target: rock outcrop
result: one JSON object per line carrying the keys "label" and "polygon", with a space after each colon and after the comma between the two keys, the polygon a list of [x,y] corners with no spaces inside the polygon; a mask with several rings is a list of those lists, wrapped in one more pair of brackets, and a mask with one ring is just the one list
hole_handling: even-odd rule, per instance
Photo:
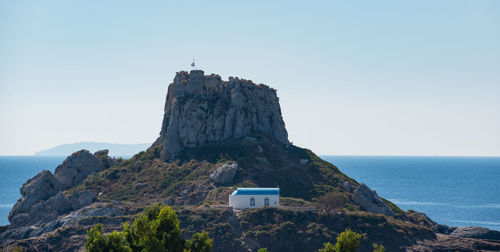
{"label": "rock outcrop", "polygon": [[88,190],[85,190],[81,191],[75,191],[71,196],[71,203],[72,209],[76,210],[89,205],[93,203],[96,199],[96,197],[94,193]]}
{"label": "rock outcrop", "polygon": [[107,156],[107,150],[98,151],[93,155],[85,149],[72,154],[60,165],[56,169],[54,176],[50,171],[44,170],[31,179],[26,182],[20,190],[22,196],[14,206],[9,214],[9,220],[14,227],[18,227],[51,221],[58,216],[71,210],[75,210],[92,203],[95,199],[95,195],[89,191],[74,192],[70,200],[60,192],[79,184],[91,174],[107,168],[115,163],[114,159]]}
{"label": "rock outcrop", "polygon": [[71,213],[63,214],[57,218],[53,218],[49,221],[44,222],[44,225],[29,225],[18,227],[10,227],[5,231],[0,234],[0,241],[11,240],[24,239],[39,236],[45,233],[51,232],[60,227],[64,227],[69,225],[73,225],[80,222],[83,224],[94,224],[104,217],[112,217],[124,214],[118,207],[111,204],[96,203],[90,206],[87,206]]}
{"label": "rock outcrop", "polygon": [[215,171],[210,174],[210,179],[215,182],[213,183],[225,185],[230,183],[233,179],[238,169],[238,165],[237,163],[233,163],[231,164],[224,164],[218,167]]}
{"label": "rock outcrop", "polygon": [[28,216],[32,211],[33,206],[42,201],[48,200],[50,198],[55,195],[64,188],[63,184],[57,180],[51,172],[46,169],[38,174],[34,177],[30,179],[24,184],[20,190],[21,194],[21,197],[14,206],[9,214],[9,221],[14,225],[21,225],[28,222],[31,217]]}
{"label": "rock outcrop", "polygon": [[379,213],[390,216],[394,216],[395,215],[392,209],[385,203],[381,199],[376,193],[377,192],[372,191],[369,187],[362,183],[355,190],[353,196],[353,201],[360,206],[364,208],[367,212]]}
{"label": "rock outcrop", "polygon": [[163,122],[159,139],[156,141],[163,146],[161,155],[164,160],[168,160],[176,158],[180,152],[186,148],[191,148],[230,139],[235,139],[256,134],[265,134],[273,137],[283,144],[289,144],[288,136],[282,116],[278,98],[275,90],[263,84],[257,85],[250,81],[230,77],[228,81],[224,81],[217,75],[205,76],[203,71],[194,70],[189,73],[185,72],[178,72],[168,89],[164,112]]}
{"label": "rock outcrop", "polygon": [[93,156],[89,151],[85,150],[81,150],[72,154],[60,165],[55,169],[54,175],[66,188],[70,188],[75,186],[79,184],[92,173],[96,173],[110,167],[115,164],[113,160],[107,156],[107,150],[97,151]]}
{"label": "rock outcrop", "polygon": [[33,205],[27,209],[23,209],[23,212],[18,212],[14,213],[10,219],[12,226],[24,226],[31,225],[39,223],[45,223],[53,220],[60,215],[72,210],[71,201],[60,192],[59,192],[54,196],[53,196],[47,200],[41,201]]}
{"label": "rock outcrop", "polygon": [[500,241],[500,231],[491,230],[487,228],[481,227],[456,227],[453,232],[449,235],[453,236],[465,238],[475,238],[482,239],[495,240]]}

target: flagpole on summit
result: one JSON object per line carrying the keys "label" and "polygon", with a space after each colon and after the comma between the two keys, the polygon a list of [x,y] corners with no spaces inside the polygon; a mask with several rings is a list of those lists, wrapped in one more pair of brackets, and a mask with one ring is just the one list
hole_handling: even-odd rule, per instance
{"label": "flagpole on summit", "polygon": [[192,70],[197,70],[195,65],[195,61],[194,58],[191,64]]}

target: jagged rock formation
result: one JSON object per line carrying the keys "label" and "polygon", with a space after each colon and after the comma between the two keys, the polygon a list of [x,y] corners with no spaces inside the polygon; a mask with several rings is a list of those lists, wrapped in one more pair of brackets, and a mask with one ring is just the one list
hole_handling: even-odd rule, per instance
{"label": "jagged rock formation", "polygon": [[20,190],[21,194],[21,198],[15,205],[11,211],[9,215],[9,220],[13,225],[17,225],[27,223],[29,219],[29,214],[33,206],[41,201],[44,201],[55,195],[65,187],[54,177],[50,171],[44,170],[31,179],[26,182]]}
{"label": "jagged rock formation", "polygon": [[88,175],[105,169],[116,162],[107,155],[107,150],[99,151],[93,155],[86,150],[82,150],[72,154],[60,165],[56,169],[54,176],[50,171],[44,170],[31,179],[26,182],[20,190],[22,196],[14,206],[9,214],[9,220],[13,227],[25,226],[37,223],[44,223],[53,220],[58,216],[71,210],[75,210],[92,203],[96,199],[92,192],[76,192],[72,195],[71,200],[60,192],[80,184]]}
{"label": "jagged rock formation", "polygon": [[89,151],[85,150],[81,150],[72,154],[60,165],[55,169],[54,175],[66,188],[70,188],[76,185],[81,183],[88,175],[98,172],[107,168],[114,165],[114,161],[109,157],[107,156],[108,152],[107,150],[97,151],[93,156]]}
{"label": "jagged rock formation", "polygon": [[395,215],[393,211],[387,204],[382,201],[378,195],[367,186],[362,183],[355,190],[353,196],[353,201],[362,207],[367,211],[375,213],[379,213],[390,216],[394,216]]}
{"label": "jagged rock formation", "polygon": [[165,105],[163,122],[158,142],[163,145],[162,158],[166,160],[175,158],[183,149],[197,147],[209,143],[215,143],[225,140],[239,138],[257,133],[262,133],[273,137],[283,144],[289,144],[287,132],[282,117],[276,90],[262,84],[257,85],[250,81],[230,77],[228,82],[222,81],[219,75],[205,76],[203,71],[195,70],[189,73],[185,72],[177,72],[173,83],[169,86]]}

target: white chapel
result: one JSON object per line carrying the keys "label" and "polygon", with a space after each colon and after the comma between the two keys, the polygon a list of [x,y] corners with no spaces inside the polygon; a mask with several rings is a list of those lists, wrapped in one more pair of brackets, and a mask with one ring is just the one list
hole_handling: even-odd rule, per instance
{"label": "white chapel", "polygon": [[279,188],[237,188],[229,197],[229,206],[230,206],[236,209],[259,208],[262,207],[279,207]]}

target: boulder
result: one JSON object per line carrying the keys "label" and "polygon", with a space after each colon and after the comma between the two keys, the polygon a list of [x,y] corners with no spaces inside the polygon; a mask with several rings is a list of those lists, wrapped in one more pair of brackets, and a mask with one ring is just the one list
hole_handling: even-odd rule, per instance
{"label": "boulder", "polygon": [[228,163],[220,166],[213,172],[210,174],[210,178],[214,183],[219,184],[227,184],[231,183],[238,169],[238,164],[236,163]]}
{"label": "boulder", "polygon": [[379,213],[390,216],[394,216],[395,215],[391,208],[384,202],[380,198],[376,193],[377,192],[372,191],[369,187],[362,183],[355,190],[353,196],[353,201],[360,206],[364,208],[367,212]]}
{"label": "boulder", "polygon": [[[89,175],[103,170],[109,167],[109,165],[105,157],[100,154],[96,155],[92,155],[89,151],[85,150],[81,150],[72,154],[60,165],[56,169],[54,175],[66,188],[70,188],[75,186],[79,184]],[[103,151],[99,151],[95,154],[102,152]]]}
{"label": "boulder", "polygon": [[499,240],[500,242],[500,231],[491,230],[487,228],[481,227],[456,227],[453,232],[449,235],[453,236],[465,238],[476,238],[480,239]]}
{"label": "boulder", "polygon": [[342,187],[344,190],[350,192],[352,190],[351,185],[351,183],[350,182],[346,180],[346,181],[343,182]]}
{"label": "boulder", "polygon": [[107,156],[109,152],[109,150],[105,149],[104,150],[100,150],[95,152],[94,155],[97,156]]}
{"label": "boulder", "polygon": [[149,186],[147,185],[149,184],[143,183],[137,183],[134,187],[135,190],[139,191]]}
{"label": "boulder", "polygon": [[108,156],[109,150],[105,149],[104,150],[100,150],[95,152],[94,155],[96,157],[102,161],[105,164],[106,168],[112,167],[113,166],[117,163],[115,159]]}
{"label": "boulder", "polygon": [[[263,84],[257,85],[250,81],[230,77],[228,82],[224,81],[217,75],[204,76],[204,71],[194,70],[189,73],[185,72],[180,72],[175,75],[174,82],[169,85],[165,106],[162,126],[159,139],[155,142],[162,146],[161,157],[165,160],[173,160],[186,148],[192,148],[212,143],[217,143],[224,140],[250,137],[254,134],[264,134],[272,137],[285,145],[289,145],[288,136],[282,116],[278,98],[275,90]],[[244,138],[245,142],[255,142],[255,138]]]}
{"label": "boulder", "polygon": [[93,203],[96,199],[96,198],[95,194],[91,191],[87,190],[82,190],[84,191],[75,191],[71,196],[71,202],[72,208],[73,210],[77,210],[81,208],[89,205]]}
{"label": "boulder", "polygon": [[[17,225],[21,223],[24,223],[27,218],[26,213],[30,212],[32,207],[36,204],[42,201],[46,200],[55,195],[64,188],[64,185],[58,181],[54,175],[48,170],[44,170],[31,179],[24,183],[20,190],[21,194],[21,198],[17,202],[12,209],[9,214],[9,220],[13,225]],[[16,218],[15,217],[16,215],[20,215]]]}
{"label": "boulder", "polygon": [[25,226],[42,223],[46,223],[55,219],[60,215],[72,210],[71,201],[60,192],[45,201],[41,201],[34,205],[30,209],[26,209],[24,213],[19,213],[13,216],[10,221],[13,226]]}

